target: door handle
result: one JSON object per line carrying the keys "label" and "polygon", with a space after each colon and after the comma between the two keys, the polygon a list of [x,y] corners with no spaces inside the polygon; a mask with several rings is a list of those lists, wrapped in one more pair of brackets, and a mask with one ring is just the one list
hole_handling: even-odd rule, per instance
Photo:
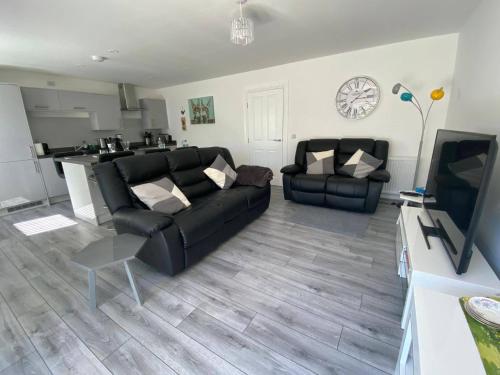
{"label": "door handle", "polygon": [[39,175],[40,173],[40,171],[36,160],[33,160],[33,161],[35,168],[36,171]]}
{"label": "door handle", "polygon": [[271,141],[280,142],[283,140],[281,139],[274,139]]}
{"label": "door handle", "polygon": [[29,145],[30,151],[33,159],[34,159],[36,158],[33,146],[31,145]]}
{"label": "door handle", "polygon": [[45,105],[35,105],[34,107],[37,109],[49,109],[49,106]]}

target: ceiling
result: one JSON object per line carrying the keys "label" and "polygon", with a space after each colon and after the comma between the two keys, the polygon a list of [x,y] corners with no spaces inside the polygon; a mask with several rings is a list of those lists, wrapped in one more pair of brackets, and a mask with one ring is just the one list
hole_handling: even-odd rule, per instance
{"label": "ceiling", "polygon": [[[480,0],[250,0],[243,10],[255,22],[255,42],[247,47],[235,46],[228,40],[231,18],[239,11],[234,0],[38,0],[2,0],[0,6],[0,65],[11,66],[104,81],[132,83],[147,87],[156,88],[194,81],[352,50],[429,36],[457,32]],[[90,54],[110,57],[100,64],[90,61]],[[109,53],[111,49],[119,50],[119,53]]]}

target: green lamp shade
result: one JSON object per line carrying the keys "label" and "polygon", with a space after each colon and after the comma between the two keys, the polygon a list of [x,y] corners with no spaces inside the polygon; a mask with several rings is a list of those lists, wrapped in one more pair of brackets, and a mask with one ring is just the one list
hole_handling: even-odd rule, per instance
{"label": "green lamp shade", "polygon": [[408,92],[405,92],[401,94],[400,99],[405,102],[409,102],[412,101],[413,96],[412,94]]}

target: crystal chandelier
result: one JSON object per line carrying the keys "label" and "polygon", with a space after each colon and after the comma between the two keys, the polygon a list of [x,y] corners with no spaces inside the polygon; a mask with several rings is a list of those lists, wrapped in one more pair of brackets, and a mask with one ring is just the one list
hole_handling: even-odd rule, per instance
{"label": "crystal chandelier", "polygon": [[245,4],[247,0],[238,0],[240,8],[240,16],[233,19],[231,27],[231,41],[235,44],[244,46],[249,44],[253,42],[254,38],[254,28],[253,21],[249,18],[243,17],[243,9],[242,11],[243,4]]}

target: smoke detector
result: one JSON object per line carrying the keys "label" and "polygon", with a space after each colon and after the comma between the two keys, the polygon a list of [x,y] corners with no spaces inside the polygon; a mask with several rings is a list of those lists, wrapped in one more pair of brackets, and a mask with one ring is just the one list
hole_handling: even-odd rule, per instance
{"label": "smoke detector", "polygon": [[104,56],[96,55],[92,55],[91,58],[92,61],[97,62],[102,62],[108,59]]}

